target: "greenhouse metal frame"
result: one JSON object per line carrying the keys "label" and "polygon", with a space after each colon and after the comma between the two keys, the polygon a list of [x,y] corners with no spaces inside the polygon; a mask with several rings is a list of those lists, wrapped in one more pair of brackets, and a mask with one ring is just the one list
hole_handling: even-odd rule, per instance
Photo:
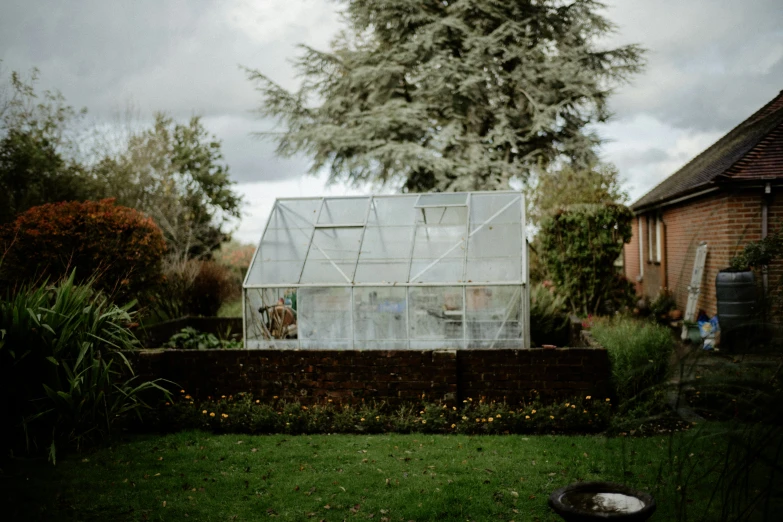
{"label": "greenhouse metal frame", "polygon": [[524,194],[513,191],[435,193],[276,199],[243,285],[243,325],[246,349],[474,349],[530,348],[528,268]]}

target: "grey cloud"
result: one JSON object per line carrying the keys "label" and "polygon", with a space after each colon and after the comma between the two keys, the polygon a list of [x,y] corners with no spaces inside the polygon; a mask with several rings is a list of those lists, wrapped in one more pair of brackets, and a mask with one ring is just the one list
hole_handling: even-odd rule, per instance
{"label": "grey cloud", "polygon": [[[223,141],[223,152],[235,180],[240,182],[276,180],[297,177],[307,170],[308,164],[304,158],[280,159],[274,157],[272,144],[252,138],[249,133],[270,127],[267,123],[255,120],[250,111],[258,105],[259,97],[239,65],[260,69],[284,85],[291,86],[295,80],[290,61],[300,41],[322,46],[336,30],[333,4],[316,0],[284,3],[177,1],[146,0],[130,2],[36,0],[32,2],[17,1],[4,8],[0,23],[0,58],[4,69],[24,72],[33,67],[41,69],[39,88],[60,90],[72,106],[89,108],[89,120],[99,123],[109,121],[130,104],[146,118],[154,111],[163,111],[182,121],[196,113],[203,116],[205,125]],[[298,17],[298,11],[310,9],[316,17]],[[272,30],[273,34],[254,33],[255,26]]]}
{"label": "grey cloud", "polygon": [[727,130],[738,123],[778,93],[783,86],[783,11],[778,0],[759,0],[744,2],[729,0],[659,0],[653,4],[644,0],[622,0],[609,7],[605,13],[618,24],[618,32],[609,42],[613,44],[636,42],[649,50],[647,71],[619,90],[611,103],[618,119],[630,118],[639,113],[651,114],[675,127],[697,131]]}

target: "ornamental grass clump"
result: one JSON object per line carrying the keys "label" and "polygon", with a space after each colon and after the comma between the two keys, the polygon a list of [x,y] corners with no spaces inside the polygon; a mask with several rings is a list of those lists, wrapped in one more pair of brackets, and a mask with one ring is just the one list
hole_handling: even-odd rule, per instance
{"label": "ornamental grass clump", "polygon": [[107,437],[119,419],[145,406],[142,393],[153,391],[166,393],[156,382],[138,382],[128,361],[121,351],[133,348],[137,343],[130,329],[134,319],[130,306],[117,307],[89,283],[76,285],[73,272],[68,278],[52,285],[46,284],[25,287],[10,297],[0,297],[0,392],[3,398],[0,408],[5,427],[2,432],[3,451],[18,453],[47,451],[51,461],[55,463],[56,449],[63,447],[80,447]]}
{"label": "ornamental grass clump", "polygon": [[628,405],[630,400],[660,387],[666,378],[674,345],[674,339],[671,332],[664,326],[626,317],[619,316],[614,318],[594,321],[591,331],[596,341],[607,349],[610,361],[613,385],[621,408]]}

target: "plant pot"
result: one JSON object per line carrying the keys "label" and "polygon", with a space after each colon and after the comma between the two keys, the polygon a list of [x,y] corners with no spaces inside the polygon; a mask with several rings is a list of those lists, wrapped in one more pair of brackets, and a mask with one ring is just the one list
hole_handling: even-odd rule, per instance
{"label": "plant pot", "polygon": [[633,489],[624,485],[606,482],[584,482],[569,485],[554,491],[549,497],[549,504],[552,509],[565,520],[569,522],[613,521],[640,522],[648,520],[654,513],[657,507],[654,499],[647,493]]}
{"label": "plant pot", "polygon": [[674,309],[676,310],[671,310],[669,313],[669,319],[673,321],[677,321],[683,318],[683,311],[679,310]]}

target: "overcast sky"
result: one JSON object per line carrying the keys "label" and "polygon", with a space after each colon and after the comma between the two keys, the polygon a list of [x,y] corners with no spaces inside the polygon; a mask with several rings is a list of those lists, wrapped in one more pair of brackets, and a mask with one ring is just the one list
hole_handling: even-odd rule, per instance
{"label": "overcast sky", "polygon": [[[347,193],[348,189],[338,186],[325,190],[323,179],[304,177],[307,161],[275,159],[272,144],[253,139],[249,134],[265,127],[251,112],[260,100],[238,65],[259,69],[286,87],[297,85],[290,62],[301,42],[324,50],[340,26],[337,4],[328,0],[178,0],[82,0],[4,0],[0,12],[0,55],[5,73],[40,68],[40,87],[60,90],[72,106],[87,107],[94,121],[106,120],[131,102],[145,116],[160,109],[179,119],[201,114],[208,129],[222,140],[226,160],[247,201],[246,214],[235,237],[255,244],[275,197]],[[615,0],[607,2],[606,16],[619,27],[606,45],[638,43],[649,50],[647,71],[616,92],[611,104],[615,117],[597,130],[608,140],[603,149],[604,157],[618,166],[635,200],[783,90],[783,8],[780,0]]]}

